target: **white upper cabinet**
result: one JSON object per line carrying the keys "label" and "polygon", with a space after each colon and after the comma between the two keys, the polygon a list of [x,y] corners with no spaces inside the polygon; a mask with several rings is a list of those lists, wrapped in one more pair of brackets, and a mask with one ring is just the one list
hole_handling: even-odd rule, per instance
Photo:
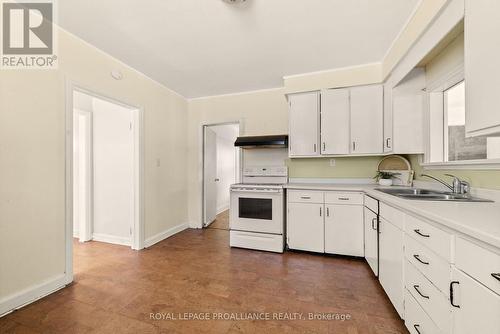
{"label": "white upper cabinet", "polygon": [[383,132],[384,136],[383,145],[383,149],[384,153],[388,153],[393,151],[393,121],[392,98],[392,88],[388,85],[384,85],[384,101],[383,124]]}
{"label": "white upper cabinet", "polygon": [[391,98],[392,106],[392,134],[395,142],[390,141],[392,148],[392,152],[398,154],[417,154],[424,153],[424,123],[425,95],[423,89],[426,89],[426,76],[424,68],[415,68],[395,87],[392,90]]}
{"label": "white upper cabinet", "polygon": [[289,113],[289,129],[290,133],[289,144],[289,155],[293,157],[306,156],[314,156],[319,155],[319,92],[308,92],[310,93],[295,94],[288,96],[290,108]]}
{"label": "white upper cabinet", "polygon": [[349,154],[350,133],[349,122],[350,115],[349,94],[349,89],[330,89],[321,92],[321,154],[328,154],[332,155],[343,154]]}
{"label": "white upper cabinet", "polygon": [[371,85],[367,86],[354,87],[350,89],[350,108],[351,130],[351,153],[356,154],[378,154],[383,153],[383,85]]}
{"label": "white upper cabinet", "polygon": [[494,0],[465,0],[465,74],[466,96],[466,131],[469,136],[500,134],[500,107],[498,94],[500,90],[500,38],[500,21],[499,17],[500,7],[500,1]]}

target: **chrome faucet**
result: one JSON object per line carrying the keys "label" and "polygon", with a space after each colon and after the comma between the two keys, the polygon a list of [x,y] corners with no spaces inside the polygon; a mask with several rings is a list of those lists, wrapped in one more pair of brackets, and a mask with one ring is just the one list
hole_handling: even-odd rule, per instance
{"label": "chrome faucet", "polygon": [[455,176],[451,174],[445,174],[445,175],[453,178],[453,181],[451,185],[446,182],[431,175],[425,174],[421,174],[422,177],[427,177],[433,179],[449,188],[454,194],[468,195],[470,190],[470,186],[469,182],[462,180]]}

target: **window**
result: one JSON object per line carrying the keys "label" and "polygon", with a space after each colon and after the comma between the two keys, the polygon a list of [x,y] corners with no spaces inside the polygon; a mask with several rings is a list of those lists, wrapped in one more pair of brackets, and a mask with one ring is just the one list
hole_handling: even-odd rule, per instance
{"label": "window", "polygon": [[487,138],[481,137],[466,138],[465,133],[465,81],[461,82],[444,91],[444,119],[445,128],[443,132],[445,137],[444,144],[444,155],[445,161],[453,161],[474,160],[487,159]]}
{"label": "window", "polygon": [[466,128],[465,83],[462,70],[442,82],[429,91],[429,147],[425,155],[424,165],[436,165],[440,166],[453,165],[461,165],[500,164],[500,137],[466,137]]}

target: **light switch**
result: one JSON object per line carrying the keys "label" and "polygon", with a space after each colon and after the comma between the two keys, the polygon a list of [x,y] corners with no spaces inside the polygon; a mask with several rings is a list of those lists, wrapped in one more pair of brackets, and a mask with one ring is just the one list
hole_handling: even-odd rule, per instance
{"label": "light switch", "polygon": [[330,159],[330,163],[329,163],[331,167],[335,167],[336,165],[336,160],[334,159]]}
{"label": "light switch", "polygon": [[156,161],[156,166],[159,167],[161,166],[161,162],[160,158],[157,158]]}

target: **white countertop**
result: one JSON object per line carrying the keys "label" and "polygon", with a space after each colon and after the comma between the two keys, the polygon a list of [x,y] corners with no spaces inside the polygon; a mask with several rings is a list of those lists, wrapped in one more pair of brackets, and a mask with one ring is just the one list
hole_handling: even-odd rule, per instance
{"label": "white countertop", "polygon": [[362,192],[383,202],[399,209],[409,212],[467,235],[498,248],[500,248],[500,203],[496,202],[492,203],[476,202],[456,202],[428,201],[404,199],[375,190],[375,188],[381,188],[381,186],[373,184],[334,184],[312,183],[289,183],[284,187],[290,189],[295,189],[331,191],[351,191]]}

